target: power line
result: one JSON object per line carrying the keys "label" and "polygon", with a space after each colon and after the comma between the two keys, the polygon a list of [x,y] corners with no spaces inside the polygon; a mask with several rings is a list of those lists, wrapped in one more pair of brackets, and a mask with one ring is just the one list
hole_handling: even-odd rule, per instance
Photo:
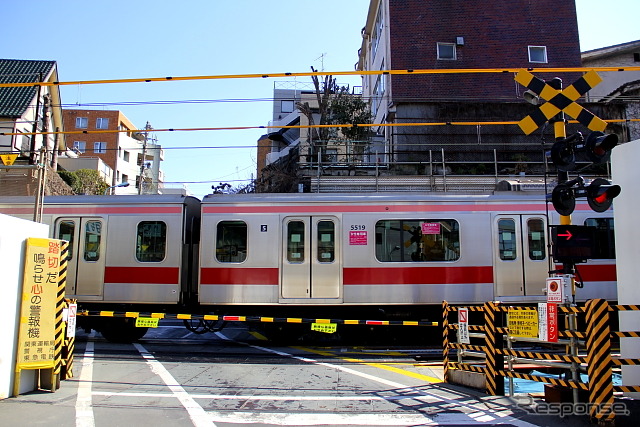
{"label": "power line", "polygon": [[[408,127],[431,126],[479,126],[502,125],[517,125],[520,121],[472,121],[468,122],[452,121],[445,122],[426,122],[404,123],[360,123],[338,124],[312,125],[301,125],[241,126],[217,127],[181,128],[172,128],[152,129],[151,132],[186,132],[209,131],[232,130],[279,129],[343,128],[356,127]],[[28,132],[0,132],[0,136],[19,135],[88,135],[122,133],[129,133],[133,130],[95,130],[73,131]],[[603,121],[611,123],[640,122],[640,119],[612,119]],[[580,123],[575,120],[569,120],[568,123]]]}
{"label": "power line", "polygon": [[[0,87],[22,87],[45,86],[86,85],[98,84],[131,83],[202,80],[243,79],[268,78],[323,76],[329,75],[336,76],[345,76],[352,75],[356,76],[375,75],[412,75],[435,74],[476,74],[499,73],[516,73],[524,68],[497,68],[475,69],[413,69],[391,70],[367,70],[324,72],[289,72],[254,74],[214,75],[192,76],[174,76],[142,78],[67,81],[12,83],[0,83]],[[526,68],[529,72],[544,73],[561,73],[595,71],[640,71],[640,66],[631,66],[627,67],[587,67],[549,68]]]}

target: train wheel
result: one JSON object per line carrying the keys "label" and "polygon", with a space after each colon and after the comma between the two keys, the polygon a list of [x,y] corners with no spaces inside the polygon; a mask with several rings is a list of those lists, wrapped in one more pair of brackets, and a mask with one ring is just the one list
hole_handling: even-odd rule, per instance
{"label": "train wheel", "polygon": [[142,338],[149,329],[145,327],[140,328],[135,326],[135,319],[127,318],[112,318],[104,321],[103,325],[99,330],[99,331],[107,341],[118,343],[132,343]]}

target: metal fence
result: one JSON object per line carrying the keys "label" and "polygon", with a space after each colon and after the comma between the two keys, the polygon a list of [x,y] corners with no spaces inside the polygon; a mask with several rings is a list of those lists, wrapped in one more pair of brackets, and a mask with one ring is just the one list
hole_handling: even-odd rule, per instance
{"label": "metal fence", "polygon": [[[521,338],[508,328],[505,319],[508,314],[524,310],[536,310],[530,306],[510,306],[496,302],[488,302],[481,306],[461,307],[443,302],[443,357],[445,382],[452,382],[453,371],[473,372],[484,376],[486,392],[490,395],[504,395],[504,378],[516,378],[545,383],[567,390],[573,390],[573,403],[578,404],[580,392],[586,396],[590,419],[600,424],[613,425],[615,419],[614,392],[640,392],[640,385],[613,385],[612,370],[627,365],[640,365],[640,359],[624,359],[613,355],[613,341],[621,338],[640,337],[640,331],[630,332],[614,331],[611,314],[621,311],[640,310],[640,306],[610,305],[605,299],[589,300],[583,307],[557,306],[557,312],[564,322],[558,321],[559,326],[565,326],[557,332],[558,342],[551,342],[535,338]],[[518,365],[524,363],[530,366],[545,366],[570,373],[567,378],[551,377],[518,372]],[[513,346],[518,342],[536,343],[539,347],[534,352]],[[470,317],[450,323],[450,314],[463,311]],[[473,313],[482,314],[481,319],[476,319],[477,324],[473,325],[468,321]],[[457,342],[452,342],[448,335],[456,330],[458,337]],[[587,374],[587,381],[582,381],[580,373]],[[452,360],[452,353],[455,349],[457,360]],[[578,325],[586,325],[581,332]],[[460,339],[464,335],[470,339]],[[513,385],[509,391],[513,394]]]}

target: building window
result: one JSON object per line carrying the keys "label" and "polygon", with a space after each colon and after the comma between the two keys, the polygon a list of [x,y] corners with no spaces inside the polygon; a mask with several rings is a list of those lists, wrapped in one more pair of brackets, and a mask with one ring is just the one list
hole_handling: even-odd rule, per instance
{"label": "building window", "polygon": [[634,62],[640,62],[640,53],[633,53]]}
{"label": "building window", "polygon": [[379,7],[378,10],[375,23],[373,28],[372,41],[371,40],[372,48],[372,58],[376,57],[379,42],[382,37],[382,31],[384,26],[382,8],[383,7]]}
{"label": "building window", "polygon": [[97,153],[102,154],[106,153],[106,147],[107,143],[105,142],[94,142],[94,153]]}
{"label": "building window", "polygon": [[130,155],[129,151],[124,150],[123,153],[123,160],[127,162],[129,162],[130,156]]}
{"label": "building window", "polygon": [[547,63],[547,53],[546,46],[528,46],[529,62],[538,63]]}
{"label": "building window", "polygon": [[86,142],[84,141],[74,141],[73,146],[74,150],[80,153],[85,153],[86,149]]}
{"label": "building window", "polygon": [[281,103],[281,112],[284,113],[292,113],[294,110],[294,101],[292,100],[282,100]]}
{"label": "building window", "polygon": [[77,128],[86,129],[88,126],[88,118],[86,117],[76,117],[76,123],[75,127]]}
{"label": "building window", "polygon": [[456,45],[453,43],[437,43],[437,60],[456,60]]}
{"label": "building window", "polygon": [[109,119],[107,118],[97,118],[96,123],[96,128],[99,129],[108,129],[109,123]]}

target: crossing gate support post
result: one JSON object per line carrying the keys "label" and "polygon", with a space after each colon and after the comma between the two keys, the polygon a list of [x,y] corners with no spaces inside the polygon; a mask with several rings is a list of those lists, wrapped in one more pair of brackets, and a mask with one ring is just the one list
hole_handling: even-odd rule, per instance
{"label": "crossing gate support post", "polygon": [[442,301],[442,308],[443,318],[442,322],[443,344],[443,377],[445,383],[449,383],[449,346],[448,331],[449,327],[448,318],[448,312],[449,306],[447,301]]}
{"label": "crossing gate support post", "polygon": [[[75,331],[74,329],[73,334],[65,333],[64,343],[62,349],[62,365],[60,375],[60,380],[65,380],[73,377],[73,369],[75,345]],[[65,301],[68,308],[72,304],[76,305],[77,301],[76,299],[66,299]],[[67,333],[69,328],[69,323],[72,320],[68,320],[67,325]],[[72,328],[75,328],[75,321],[73,321]],[[69,316],[71,316],[70,312]]]}
{"label": "crossing gate support post", "polygon": [[[503,344],[502,341],[502,333],[498,333],[498,328],[502,326],[502,316],[497,307],[499,303],[490,301],[485,303],[483,309],[484,313],[486,356],[486,391],[488,395],[504,395],[504,381],[499,372],[504,369],[504,357],[501,352]],[[497,347],[500,344],[500,352]]]}
{"label": "crossing gate support post", "polygon": [[52,374],[50,386],[52,392],[60,388],[61,375],[61,371],[63,364],[63,350],[64,338],[66,330],[66,324],[63,320],[63,315],[64,309],[68,307],[65,297],[66,286],[67,266],[69,243],[66,241],[60,241],[60,255],[59,262],[58,285],[56,299],[55,328],[55,344],[54,367]]}
{"label": "crossing gate support post", "polygon": [[593,299],[586,302],[587,338],[587,365],[590,410],[590,420],[602,426],[613,426],[615,422],[615,414],[613,410],[614,399],[613,395],[611,345],[611,333],[609,321],[609,303],[603,299]]}

